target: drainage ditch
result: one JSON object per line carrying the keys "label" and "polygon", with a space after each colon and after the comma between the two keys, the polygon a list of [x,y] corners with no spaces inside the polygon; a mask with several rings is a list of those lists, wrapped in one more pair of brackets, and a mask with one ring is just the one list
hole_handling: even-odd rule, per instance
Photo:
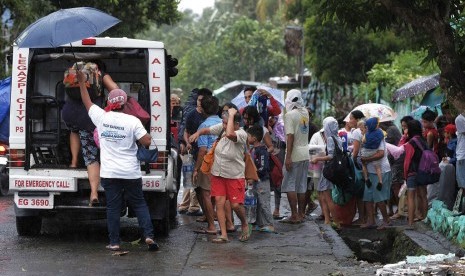
{"label": "drainage ditch", "polygon": [[406,256],[416,256],[429,254],[430,253],[418,245],[400,230],[392,228],[381,231],[371,229],[349,228],[344,228],[339,231],[339,235],[355,254],[358,260],[362,260],[371,263],[382,263],[380,264],[395,263],[405,260]]}

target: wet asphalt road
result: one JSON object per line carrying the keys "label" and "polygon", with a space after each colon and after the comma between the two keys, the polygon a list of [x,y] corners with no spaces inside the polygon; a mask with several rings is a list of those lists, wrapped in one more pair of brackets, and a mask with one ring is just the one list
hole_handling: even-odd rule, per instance
{"label": "wet asphalt road", "polygon": [[196,234],[192,231],[204,225],[194,221],[196,217],[178,215],[178,224],[170,233],[169,237],[156,239],[161,249],[157,252],[148,252],[145,245],[137,242],[139,238],[136,219],[123,218],[121,227],[122,248],[130,252],[123,256],[114,256],[112,252],[105,249],[108,240],[105,220],[85,221],[73,221],[62,219],[45,219],[40,237],[19,237],[16,232],[13,202],[13,196],[0,197],[0,275],[261,275],[325,275],[343,271],[345,275],[363,275],[372,274],[375,270],[371,267],[361,267],[341,240],[337,240],[338,236],[327,238],[331,230],[311,221],[298,225],[291,225],[276,223],[277,234],[254,232],[250,241],[244,244],[238,241],[239,233],[230,234],[231,243],[218,245],[210,242],[215,236]]}

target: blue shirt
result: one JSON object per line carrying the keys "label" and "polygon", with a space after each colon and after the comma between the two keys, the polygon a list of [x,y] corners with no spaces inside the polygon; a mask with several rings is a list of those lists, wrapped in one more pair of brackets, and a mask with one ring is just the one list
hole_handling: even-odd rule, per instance
{"label": "blue shirt", "polygon": [[[217,136],[215,135],[202,135],[198,137],[197,146],[200,147],[206,147],[208,151],[210,149],[217,138]],[[201,123],[198,129],[199,130],[203,128],[208,128],[208,127],[222,123],[222,119],[217,115],[213,115],[209,117],[205,120],[205,121]]]}
{"label": "blue shirt", "polygon": [[261,182],[262,181],[269,179],[270,166],[269,161],[269,154],[266,147],[267,146],[261,145],[257,147],[254,147],[251,151],[251,157],[253,158],[255,165],[257,169],[257,173]]}

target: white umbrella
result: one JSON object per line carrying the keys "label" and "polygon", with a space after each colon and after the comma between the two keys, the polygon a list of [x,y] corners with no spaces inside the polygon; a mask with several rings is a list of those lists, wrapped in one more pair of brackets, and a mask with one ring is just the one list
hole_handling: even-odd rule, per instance
{"label": "white umbrella", "polygon": [[[375,103],[369,103],[367,104],[363,104],[358,106],[354,108],[351,112],[357,110],[361,111],[365,116],[366,118],[377,117],[380,119],[380,122],[391,121],[395,120],[397,116],[397,113],[390,107],[386,105]],[[344,121],[349,121],[349,119],[350,113],[345,117]]]}

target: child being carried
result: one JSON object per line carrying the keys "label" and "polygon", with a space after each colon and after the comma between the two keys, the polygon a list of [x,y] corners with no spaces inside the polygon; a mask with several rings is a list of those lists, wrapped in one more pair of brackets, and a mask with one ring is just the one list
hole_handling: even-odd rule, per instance
{"label": "child being carried", "polygon": [[[361,149],[360,153],[361,157],[370,157],[374,155],[378,150],[378,148],[384,138],[384,133],[379,127],[379,118],[375,117],[369,119],[365,121],[365,126],[361,128],[363,136]],[[382,188],[382,184],[381,159],[372,162],[376,171],[376,174],[378,178],[378,183],[376,188],[379,192]],[[363,174],[366,186],[370,188],[372,184],[369,178],[367,169],[366,164],[362,164]]]}

